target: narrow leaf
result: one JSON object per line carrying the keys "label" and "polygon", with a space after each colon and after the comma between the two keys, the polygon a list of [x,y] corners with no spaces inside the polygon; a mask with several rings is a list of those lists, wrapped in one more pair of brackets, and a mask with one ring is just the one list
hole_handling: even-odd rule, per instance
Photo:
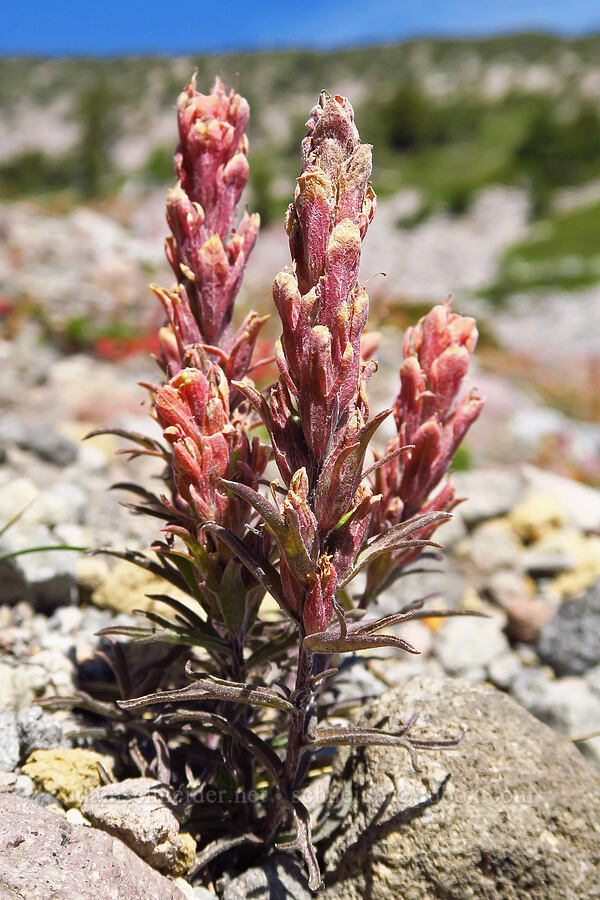
{"label": "narrow leaf", "polygon": [[263,557],[258,560],[255,554],[250,554],[244,544],[235,534],[225,527],[213,522],[207,522],[203,524],[203,528],[213,534],[226,545],[245,566],[255,578],[273,597],[279,605],[285,610],[286,608],[281,580],[278,571]]}
{"label": "narrow leaf", "polygon": [[239,723],[233,723],[219,715],[199,710],[179,710],[175,712],[162,714],[156,721],[160,724],[170,725],[182,722],[199,723],[207,727],[215,729],[228,735],[252,753],[272,776],[277,784],[280,780],[283,770],[283,764],[272,748],[252,731]]}
{"label": "narrow leaf", "polygon": [[142,433],[132,431],[122,428],[115,427],[113,428],[105,428],[95,429],[86,434],[83,439],[86,440],[96,436],[108,435],[112,435],[124,438],[133,442],[141,446],[147,450],[156,451],[166,459],[171,458],[167,448],[158,441]]}
{"label": "narrow leaf", "polygon": [[406,749],[410,755],[412,767],[416,773],[421,771],[415,751],[414,742],[402,733],[392,733],[356,727],[323,727],[316,730],[314,739],[304,745],[308,749],[314,749],[322,747],[347,745],[345,746],[400,746]]}

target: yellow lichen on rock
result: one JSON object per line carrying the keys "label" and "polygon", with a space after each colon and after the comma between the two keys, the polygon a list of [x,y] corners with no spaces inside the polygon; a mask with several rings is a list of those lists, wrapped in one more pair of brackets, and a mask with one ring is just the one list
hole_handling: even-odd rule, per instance
{"label": "yellow lichen on rock", "polygon": [[561,502],[550,493],[533,493],[519,504],[509,513],[508,518],[513,529],[520,539],[527,543],[539,540],[552,530],[564,526],[566,519],[566,512]]}
{"label": "yellow lichen on rock", "polygon": [[180,832],[179,837],[181,844],[177,850],[175,863],[169,872],[173,875],[178,876],[185,874],[191,867],[194,861],[197,847],[196,842],[192,835],[186,832]]}
{"label": "yellow lichen on rock", "polygon": [[[126,561],[120,561],[112,568],[103,582],[93,591],[92,602],[98,607],[111,609],[117,612],[131,613],[136,609],[157,612],[169,618],[169,609],[164,603],[150,599],[147,594],[165,594],[165,581],[138,567]],[[191,598],[169,585],[168,594],[188,604]]]}
{"label": "yellow lichen on rock", "polygon": [[550,590],[561,599],[565,599],[576,596],[582,593],[600,577],[600,537],[596,535],[585,535],[575,530],[565,529],[548,535],[546,541],[548,542],[552,539],[561,550],[573,559],[574,566],[555,577],[549,585]]}
{"label": "yellow lichen on rock", "polygon": [[103,785],[102,768],[111,773],[111,759],[91,750],[75,748],[56,748],[33,751],[22,769],[23,773],[31,777],[38,788],[52,794],[66,807],[80,807],[86,794],[94,788]]}

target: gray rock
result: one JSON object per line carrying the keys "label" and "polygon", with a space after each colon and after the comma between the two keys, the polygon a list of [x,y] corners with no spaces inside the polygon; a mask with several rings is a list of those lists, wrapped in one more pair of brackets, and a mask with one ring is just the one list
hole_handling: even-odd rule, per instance
{"label": "gray rock", "polygon": [[542,629],[538,643],[538,649],[541,659],[549,664],[559,675],[572,674],[577,675],[596,665],[600,659],[600,579],[592,585],[584,595],[563,602],[552,619]]}
{"label": "gray rock", "polygon": [[60,816],[14,793],[0,794],[0,897],[72,900],[126,900],[184,900],[184,895],[173,883],[154,870],[119,840],[93,828],[71,824]]}
{"label": "gray rock", "polygon": [[[544,670],[534,669],[525,671],[512,683],[511,692],[515,699],[539,719],[570,738],[580,738],[600,730],[600,698],[592,692],[584,679],[573,676],[554,679]],[[600,737],[595,737],[577,744],[582,753],[596,762],[600,762]]]}
{"label": "gray rock", "polygon": [[6,415],[0,421],[0,434],[2,434],[2,441],[5,446],[12,444],[22,449],[33,453],[41,459],[58,467],[64,467],[73,463],[77,458],[77,447],[69,440],[58,433],[48,424],[29,423],[15,417]]}
{"label": "gray rock", "polygon": [[471,527],[484,520],[506,515],[518,501],[522,490],[522,480],[517,472],[493,468],[476,470],[456,473],[453,478],[457,488],[457,496],[467,497],[467,502],[461,506],[461,514],[467,526]]}
{"label": "gray rock", "polygon": [[460,605],[465,591],[466,583],[464,572],[452,558],[446,557],[441,563],[430,560],[417,561],[412,568],[418,569],[422,567],[425,571],[411,573],[410,569],[387,590],[378,596],[376,606],[370,610],[375,615],[386,615],[396,612],[403,606],[418,598],[434,593],[440,593],[447,606],[452,607]]}
{"label": "gray rock", "polygon": [[48,713],[38,706],[30,706],[21,710],[16,717],[20,750],[20,757],[23,762],[35,749],[48,749],[59,746],[66,746],[61,727],[52,715]]}
{"label": "gray rock", "polygon": [[[21,601],[27,601],[39,611],[50,612],[59,605],[75,602],[77,594],[76,571],[76,555],[69,551],[47,551],[29,552],[6,559],[0,563],[0,603],[14,604]],[[31,550],[36,547],[55,546],[58,542],[50,530],[44,525],[26,522],[19,522],[0,537],[0,555]]]}
{"label": "gray rock", "polygon": [[339,827],[325,849],[327,900],[359,900],[384,897],[429,900],[434,897],[503,900],[590,900],[599,896],[598,873],[600,865],[600,781],[597,774],[567,741],[533,718],[506,695],[489,688],[451,680],[431,681],[415,679],[399,690],[389,692],[368,706],[359,723],[369,727],[388,714],[387,729],[399,728],[414,709],[420,713],[414,737],[451,737],[466,728],[465,740],[455,752],[418,752],[422,773],[413,773],[404,751],[373,747],[341,751],[334,765],[327,815],[338,817]]}
{"label": "gray rock", "polygon": [[502,630],[504,619],[501,615],[494,614],[488,619],[472,617],[451,618],[444,622],[435,636],[435,652],[447,673],[454,674],[464,674],[470,670],[487,667],[495,658],[505,655],[509,650],[509,644]]}
{"label": "gray rock", "polygon": [[[36,804],[45,808],[49,808],[55,811],[58,809],[62,808],[59,802],[55,796],[45,791],[34,791],[31,796],[31,798]],[[23,792],[23,796],[27,796],[25,792]]]}
{"label": "gray rock", "polygon": [[231,878],[226,875],[221,880],[219,887],[221,900],[245,900],[250,897],[254,900],[310,900],[313,896],[307,885],[307,880],[302,867],[290,854],[276,853],[267,858],[262,866],[249,869],[240,875]]}
{"label": "gray rock", "polygon": [[15,769],[19,762],[19,744],[16,717],[14,711],[3,709],[0,712],[0,772],[10,772]]}
{"label": "gray rock", "polygon": [[385,680],[387,688],[392,688],[405,683],[409,679],[416,677],[443,678],[446,674],[439,660],[433,656],[427,657],[405,654],[397,656],[393,655],[371,663],[372,668]]}
{"label": "gray rock", "polygon": [[146,861],[160,870],[180,873],[182,856],[185,852],[179,832],[179,822],[174,813],[176,804],[168,786],[150,778],[131,778],[119,783],[112,783],[95,788],[88,793],[81,808],[84,816],[94,825],[120,838]]}
{"label": "gray rock", "polygon": [[324,694],[325,700],[330,696],[331,700],[342,701],[348,701],[360,698],[377,696],[385,691],[386,685],[359,658],[347,659],[334,680],[328,685]]}

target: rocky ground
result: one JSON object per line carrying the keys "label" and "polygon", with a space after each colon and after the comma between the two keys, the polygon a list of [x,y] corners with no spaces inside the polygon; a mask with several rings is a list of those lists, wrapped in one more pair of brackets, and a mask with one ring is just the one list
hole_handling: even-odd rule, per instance
{"label": "rocky ground", "polygon": [[[157,312],[145,284],[151,278],[170,281],[160,255],[164,230],[161,194],[105,211],[80,209],[66,216],[45,215],[25,204],[3,209],[5,239],[0,254],[1,310],[6,324],[0,344],[0,624],[0,886],[26,898],[44,876],[48,896],[87,898],[85,859],[107,886],[106,897],[205,897],[204,887],[186,877],[194,851],[193,839],[180,830],[173,796],[151,778],[111,784],[112,759],[76,733],[81,724],[70,712],[50,712],[37,704],[45,698],[71,696],[83,673],[93,673],[100,629],[116,622],[129,623],[157,586],[133,567],[75,550],[37,552],[1,560],[5,553],[42,546],[145,548],[156,535],[154,524],[119,507],[123,494],[108,491],[111,483],[135,479],[151,485],[158,471],[151,461],[114,455],[124,444],[114,436],[81,440],[90,429],[112,425],[154,434],[144,389],[136,385],[156,377],[147,352],[114,363],[84,351],[65,354],[57,337],[80,314],[105,327],[120,319],[154,328]],[[567,418],[511,378],[478,367],[472,377],[488,400],[484,413],[470,435],[469,449],[476,467],[456,474],[459,493],[469,499],[438,534],[448,550],[443,561],[404,579],[380,600],[381,612],[391,612],[412,599],[437,591],[440,603],[483,610],[489,617],[411,623],[402,634],[422,651],[420,656],[364,654],[342,668],[336,698],[350,700],[359,693],[417,711],[434,703],[425,688],[386,693],[416,677],[424,685],[446,677],[463,679],[474,693],[456,724],[483,738],[496,709],[483,684],[501,691],[498,709],[518,741],[519,722],[534,741],[552,740],[562,767],[577,766],[572,791],[592,790],[600,757],[600,491],[530,464],[545,437],[560,434],[579,470],[592,471],[600,445],[599,427]],[[522,194],[500,190],[483,195],[448,238],[449,221],[440,214],[415,229],[398,255],[389,228],[411,199],[398,197],[382,205],[365,276],[386,265],[389,283],[422,297],[421,272],[436,271],[435,300],[449,282],[465,289],[490,278],[503,246],[518,239],[525,223],[526,205]],[[596,334],[589,321],[598,299],[592,290],[585,315],[549,299],[542,307],[511,309],[493,319],[497,336],[512,346],[538,327],[557,364]],[[296,865],[283,856],[241,882],[232,875],[213,887],[224,900],[264,895],[265,883],[282,885],[280,896],[301,896]],[[391,297],[373,284],[374,310],[383,323],[379,373],[371,382],[374,409],[389,405],[395,389],[400,335],[381,311]],[[264,309],[270,275],[287,261],[282,232],[270,231],[260,239],[242,300]],[[330,867],[345,882],[365,860],[347,855],[354,839],[347,832],[328,848]],[[518,833],[525,838],[544,828],[562,846],[566,824],[554,831],[535,801],[536,820]],[[448,771],[436,771],[415,804],[432,802]],[[559,883],[552,897],[599,897]],[[22,829],[34,812],[40,827],[35,841]],[[406,886],[384,881],[386,893],[404,892]],[[525,710],[552,729],[538,732]],[[460,753],[462,777],[468,778],[469,756]],[[490,747],[480,766],[495,766]],[[472,896],[509,897],[511,893],[476,893]],[[600,829],[594,809],[585,821]],[[539,868],[537,881],[555,876]],[[113,862],[109,872],[101,860],[108,854]],[[401,852],[392,840],[392,859]],[[543,762],[551,770],[552,753]]]}
{"label": "rocky ground", "polygon": [[[595,766],[600,761],[600,492],[533,466],[491,467],[456,474],[460,494],[470,498],[438,533],[447,550],[443,563],[431,563],[432,572],[410,575],[379,600],[383,612],[391,612],[412,598],[439,591],[441,603],[484,610],[490,617],[454,619],[437,626],[415,621],[402,634],[422,651],[419,657],[367,654],[342,670],[337,689],[338,698],[349,699],[360,693],[376,697],[416,676],[430,680],[456,675],[473,685],[491,684],[567,739]],[[180,831],[167,790],[158,783],[103,785],[102,770],[110,772],[113,759],[97,755],[89,741],[75,736],[79,723],[70,712],[48,712],[36,703],[47,696],[70,696],[83,670],[88,671],[99,643],[97,632],[111,623],[133,621],[132,610],[143,606],[155,585],[127,563],[111,565],[102,558],[65,550],[33,553],[0,562],[0,620],[2,624],[0,678],[0,780],[9,819],[23,804],[23,816],[33,800],[58,816],[43,813],[50,841],[57,828],[77,848],[84,827],[95,835],[86,842],[87,853],[103,853],[101,832],[120,838],[147,864],[150,879],[164,872],[155,896],[176,897],[174,884],[187,896],[205,896],[184,877],[194,853],[193,839]],[[103,438],[81,443],[80,433],[96,424],[111,403],[114,423],[146,429],[152,423],[132,401],[134,392],[123,388],[124,371],[83,357],[48,359],[43,377],[26,367],[12,375],[31,392],[30,416],[18,417],[12,409],[1,420],[0,522],[6,523],[21,510],[23,515],[0,535],[0,552],[63,543],[79,547],[108,545],[145,547],[154,535],[152,524],[119,508],[117,496],[106,491],[110,482],[132,476],[131,466],[151,483],[153,469],[113,455],[119,439]],[[125,370],[130,384],[146,376],[145,363],[131,361]],[[43,399],[54,395],[57,427],[43,413]],[[218,889],[226,899],[242,896],[227,880]],[[420,702],[405,691],[402,700],[418,711]],[[124,896],[126,881],[116,881],[114,897]],[[26,880],[5,882],[23,892]],[[75,849],[68,866],[79,866]],[[476,727],[465,717],[464,728]]]}

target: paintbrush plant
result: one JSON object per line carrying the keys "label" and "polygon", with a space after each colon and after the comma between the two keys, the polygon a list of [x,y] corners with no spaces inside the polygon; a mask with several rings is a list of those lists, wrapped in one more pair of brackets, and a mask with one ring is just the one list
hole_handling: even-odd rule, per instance
{"label": "paintbrush plant", "polygon": [[[148,554],[113,551],[160,576],[180,591],[179,597],[160,595],[172,614],[147,613],[149,626],[113,628],[107,656],[118,678],[119,703],[79,694],[79,703],[110,718],[113,736],[128,734],[131,756],[142,774],[155,774],[186,793],[188,825],[201,845],[196,869],[218,866],[218,856],[232,847],[243,865],[245,846],[284,846],[303,855],[313,891],[322,884],[309,816],[300,791],[330,746],[381,744],[404,748],[418,771],[417,748],[457,746],[456,736],[430,741],[414,735],[415,716],[408,716],[400,733],[361,728],[329,719],[322,688],[332,685],[342,655],[384,646],[414,654],[418,651],[388,628],[415,618],[459,614],[464,611],[426,610],[422,599],[379,619],[369,613],[376,599],[426,548],[437,547],[431,536],[457,502],[452,484],[444,479],[458,445],[482,407],[477,395],[458,398],[477,336],[474,320],[451,313],[449,303],[438,306],[405,336],[400,391],[393,408],[371,415],[366,385],[378,366],[366,358],[369,298],[359,279],[361,247],[376,209],[371,182],[371,146],[361,143],[350,103],[342,97],[323,93],[310,115],[302,148],[302,168],[286,220],[292,264],[274,277],[273,298],[282,326],[275,350],[278,379],[265,391],[251,381],[253,348],[265,318],[251,312],[237,330],[232,329],[234,303],[259,227],[258,216],[245,214],[238,225],[237,207],[248,177],[246,125],[249,113],[247,101],[217,81],[208,95],[200,94],[193,79],[178,100],[179,145],[174,158],[178,182],[167,199],[167,255],[177,282],[170,290],[152,286],[166,313],[158,360],[165,378],[151,389],[154,415],[163,430],[164,442],[129,434],[137,449],[163,460],[165,491],[157,495],[129,483],[136,496],[133,510],[163,519],[162,536]],[[397,433],[384,452],[367,461],[370,442],[383,421],[393,412]],[[156,645],[137,658],[118,636]],[[267,593],[278,605],[269,615],[260,615]],[[270,481],[263,478],[269,459],[273,466]]]}

